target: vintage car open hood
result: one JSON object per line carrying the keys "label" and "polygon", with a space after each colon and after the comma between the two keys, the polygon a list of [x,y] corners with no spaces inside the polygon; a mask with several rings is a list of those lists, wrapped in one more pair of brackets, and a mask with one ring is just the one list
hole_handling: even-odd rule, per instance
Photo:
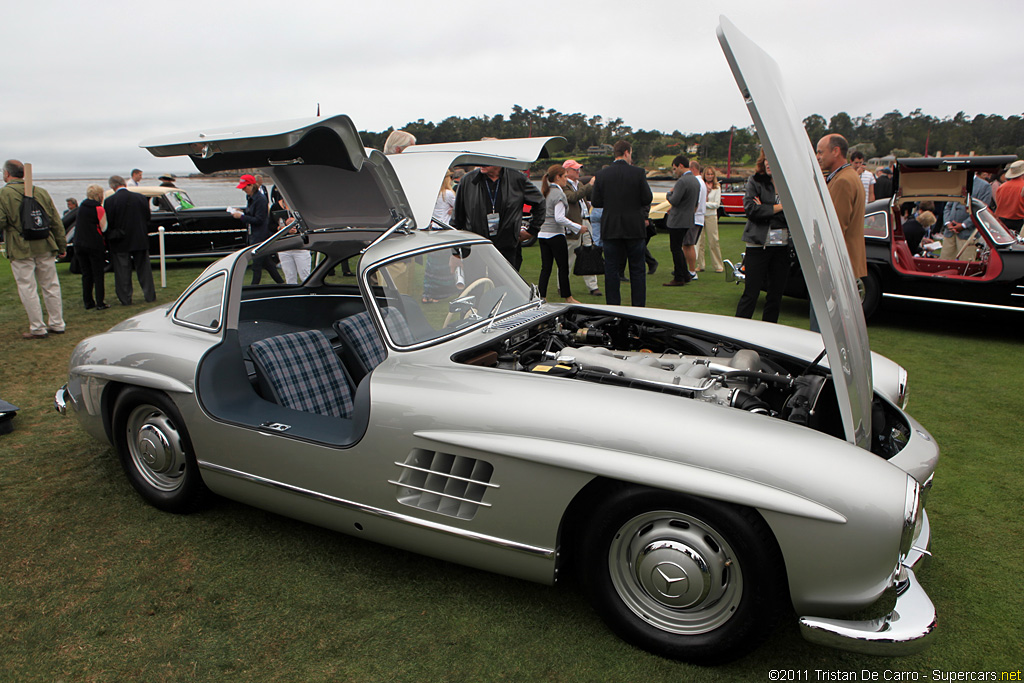
{"label": "vintage car open hood", "polygon": [[774,171],[774,177],[808,289],[809,297],[818,318],[837,393],[846,439],[863,448],[870,449],[872,392],[871,359],[867,330],[856,283],[836,212],[807,134],[783,85],[778,64],[723,16],[718,29],[719,40],[756,127],[767,158]]}
{"label": "vintage car open hood", "polygon": [[1016,160],[1016,156],[1003,155],[999,156],[902,158],[896,160],[894,171],[894,201],[899,204],[904,202],[937,201],[952,201],[965,204],[973,183],[973,175],[978,172],[990,172],[998,174],[1006,165]]}
{"label": "vintage car open hood", "polygon": [[445,171],[454,165],[494,165],[525,169],[539,158],[547,157],[564,145],[564,138],[550,137],[412,146],[400,155],[384,156],[381,152],[365,148],[350,117],[339,115],[330,117],[292,120],[189,132],[146,140],[139,144],[157,157],[187,155],[202,173],[239,169],[259,169],[274,179],[291,207],[299,211],[308,228],[353,227],[385,230],[403,218],[412,218],[417,228],[427,228]]}

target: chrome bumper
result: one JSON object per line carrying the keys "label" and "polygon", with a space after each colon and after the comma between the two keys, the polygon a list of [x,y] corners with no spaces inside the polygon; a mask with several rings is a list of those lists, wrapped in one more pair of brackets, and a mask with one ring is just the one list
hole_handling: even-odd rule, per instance
{"label": "chrome bumper", "polygon": [[54,406],[56,411],[63,415],[66,415],[67,409],[67,403],[69,396],[67,392],[67,384],[58,389],[54,397]]}
{"label": "chrome bumper", "polygon": [[800,634],[807,640],[819,645],[873,655],[892,656],[915,654],[929,645],[937,624],[936,610],[917,578],[913,569],[925,566],[931,556],[927,549],[930,539],[930,528],[925,514],[918,542],[901,567],[895,582],[895,605],[890,613],[880,618],[861,621],[806,617],[799,618]]}

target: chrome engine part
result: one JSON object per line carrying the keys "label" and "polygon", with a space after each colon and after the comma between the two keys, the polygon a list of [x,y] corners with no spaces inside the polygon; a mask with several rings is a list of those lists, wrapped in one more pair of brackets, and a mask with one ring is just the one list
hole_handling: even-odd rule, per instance
{"label": "chrome engine part", "polygon": [[566,347],[551,355],[556,362],[578,366],[579,370],[586,373],[603,373],[631,382],[668,387],[682,391],[696,399],[757,412],[768,412],[767,405],[757,399],[757,388],[761,365],[758,353],[747,349],[739,350],[730,358],[613,350],[604,347]]}

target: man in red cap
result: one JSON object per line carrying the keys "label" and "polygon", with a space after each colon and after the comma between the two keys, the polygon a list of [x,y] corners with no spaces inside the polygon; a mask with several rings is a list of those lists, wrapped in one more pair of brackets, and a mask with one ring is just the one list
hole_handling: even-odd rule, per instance
{"label": "man in red cap", "polygon": [[[237,209],[232,209],[232,215],[243,222],[248,227],[248,244],[252,245],[261,243],[270,237],[268,204],[266,196],[258,191],[259,186],[254,176],[249,174],[241,175],[240,181],[236,188],[243,190],[247,196],[247,205],[244,211]],[[265,268],[277,284],[283,284],[284,280],[271,259],[266,255],[253,259],[252,266],[253,275],[251,284],[255,285],[260,284],[262,272]]]}

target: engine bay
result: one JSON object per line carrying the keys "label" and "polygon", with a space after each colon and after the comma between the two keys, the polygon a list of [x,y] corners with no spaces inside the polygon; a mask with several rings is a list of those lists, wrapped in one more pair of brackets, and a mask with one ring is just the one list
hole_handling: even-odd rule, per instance
{"label": "engine bay", "polygon": [[[844,439],[841,418],[829,369],[818,365],[823,354],[809,364],[772,352],[741,345],[728,339],[714,338],[698,330],[673,327],[625,316],[601,315],[570,309],[531,325],[515,326],[515,316],[508,322],[513,331],[492,343],[460,354],[452,360],[462,363],[665,393],[792,422]],[[909,437],[909,427],[897,410],[876,396],[872,416],[872,452],[887,458],[900,451]]]}

